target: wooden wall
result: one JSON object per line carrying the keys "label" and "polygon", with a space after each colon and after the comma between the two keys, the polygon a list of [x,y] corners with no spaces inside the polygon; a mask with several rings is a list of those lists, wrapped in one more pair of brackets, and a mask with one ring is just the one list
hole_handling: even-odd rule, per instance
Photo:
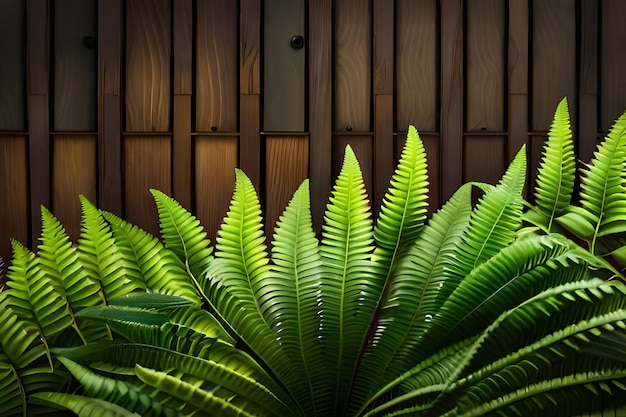
{"label": "wooden wall", "polygon": [[301,180],[310,176],[314,217],[318,228],[332,182],[340,167],[344,147],[349,143],[358,155],[373,203],[378,206],[389,180],[409,124],[417,125],[429,154],[432,208],[438,207],[464,180],[496,181],[522,144],[529,145],[531,166],[535,168],[556,105],[563,96],[568,96],[580,158],[588,161],[598,140],[626,107],[626,25],[626,3],[621,0],[14,0],[0,1],[0,256],[10,258],[10,236],[34,247],[40,232],[40,205],[50,207],[76,239],[80,228],[79,194],[155,233],[159,226],[148,188],[157,188],[172,195],[201,218],[212,237],[226,212],[234,184],[234,169],[241,166],[259,190],[269,227],[273,225]]}

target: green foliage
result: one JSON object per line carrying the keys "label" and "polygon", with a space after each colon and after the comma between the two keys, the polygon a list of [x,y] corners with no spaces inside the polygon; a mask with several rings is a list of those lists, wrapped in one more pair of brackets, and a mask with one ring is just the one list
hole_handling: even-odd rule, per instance
{"label": "green foliage", "polygon": [[[78,415],[215,416],[509,416],[532,415],[571,416],[626,407],[626,285],[620,280],[608,280],[626,257],[626,172],[626,116],[620,118],[589,164],[582,168],[578,197],[567,102],[559,103],[538,174],[534,206],[523,201],[526,167],[525,148],[518,153],[497,185],[466,183],[427,221],[428,185],[426,155],[417,131],[410,126],[404,149],[377,219],[373,219],[358,160],[349,146],[328,203],[320,237],[313,231],[308,180],[298,188],[271,235],[271,250],[267,249],[259,198],[249,178],[237,169],[234,196],[213,248],[198,219],[165,194],[153,189],[162,235],[157,238],[110,213],[102,212],[81,196],[83,226],[78,245],[74,247],[57,219],[43,207],[41,241],[36,255],[16,241],[6,290],[0,294],[0,415],[63,414],[68,410]],[[483,193],[473,205],[472,192]]]}

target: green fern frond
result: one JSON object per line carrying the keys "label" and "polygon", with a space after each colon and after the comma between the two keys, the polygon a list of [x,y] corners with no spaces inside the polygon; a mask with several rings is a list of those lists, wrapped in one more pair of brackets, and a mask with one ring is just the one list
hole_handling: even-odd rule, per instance
{"label": "green fern frond", "polygon": [[0,352],[0,415],[14,415],[26,413],[26,394],[21,380],[15,367],[8,356]]}
{"label": "green fern frond", "polygon": [[107,417],[111,416],[122,417],[138,417],[139,415],[123,408],[115,404],[102,400],[74,394],[55,392],[37,393],[32,395],[33,402],[37,404],[41,404],[49,406],[56,406],[61,409],[66,409],[71,411],[80,417]]}
{"label": "green fern frond", "polygon": [[568,107],[567,98],[564,98],[557,107],[549,134],[543,149],[543,156],[538,170],[535,191],[535,197],[536,207],[542,215],[542,220],[540,226],[544,227],[547,232],[551,232],[554,219],[565,212],[570,203],[574,186],[576,165]]}
{"label": "green fern frond", "polygon": [[151,191],[156,203],[159,215],[161,234],[165,247],[171,250],[186,266],[191,276],[197,279],[203,275],[213,258],[212,253],[213,249],[210,245],[210,241],[199,220],[172,198],[161,192],[153,189]]}

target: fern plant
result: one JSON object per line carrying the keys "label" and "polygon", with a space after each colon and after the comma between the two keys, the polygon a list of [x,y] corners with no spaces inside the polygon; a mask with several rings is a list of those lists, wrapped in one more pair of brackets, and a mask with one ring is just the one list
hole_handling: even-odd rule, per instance
{"label": "fern plant", "polygon": [[[153,189],[161,226],[159,239],[82,199],[83,229],[77,245],[72,245],[58,220],[43,208],[43,233],[37,255],[15,242],[7,290],[0,294],[0,415],[64,414],[69,410],[78,415],[210,416],[508,416],[531,415],[572,416],[588,411],[616,410],[626,405],[626,285],[619,280],[605,280],[599,250],[608,235],[619,245],[621,196],[608,195],[625,183],[616,161],[607,162],[607,151],[624,166],[625,156],[617,150],[624,134],[612,132],[606,146],[584,172],[580,209],[573,209],[573,154],[568,142],[566,104],[560,104],[537,183],[537,204],[524,214],[525,150],[520,151],[498,184],[466,183],[427,221],[427,157],[417,131],[412,126],[378,218],[374,220],[357,159],[349,146],[325,212],[321,236],[312,229],[308,180],[298,188],[274,230],[268,251],[258,196],[246,174],[237,169],[234,196],[213,247],[197,218],[168,196]],[[593,225],[594,234],[579,235],[593,243],[590,251],[564,234],[581,217]],[[471,194],[476,187],[484,194],[474,206]],[[523,219],[534,222],[536,228],[523,227]],[[598,215],[593,204],[607,206]]]}

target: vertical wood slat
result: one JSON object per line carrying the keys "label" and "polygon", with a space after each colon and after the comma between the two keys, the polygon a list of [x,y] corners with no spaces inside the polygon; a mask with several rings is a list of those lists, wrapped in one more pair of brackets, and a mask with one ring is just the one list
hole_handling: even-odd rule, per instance
{"label": "vertical wood slat", "polygon": [[53,167],[53,204],[55,216],[61,221],[70,237],[75,241],[79,237],[81,224],[81,208],[78,195],[82,194],[95,205],[97,196],[96,191],[97,187],[96,168],[96,152],[97,138],[91,135],[63,136],[57,134],[54,138]]}
{"label": "vertical wood slat", "polygon": [[598,110],[598,32],[599,6],[597,1],[581,0],[580,57],[579,113],[580,115],[578,137],[578,158],[583,161],[590,161],[597,141],[598,122],[597,118]]}
{"label": "vertical wood slat", "polygon": [[0,130],[25,130],[25,97],[24,93],[25,53],[24,54],[26,40],[24,23],[25,9],[25,2],[21,0],[4,0],[0,6],[0,63],[0,92]]}
{"label": "vertical wood slat", "polygon": [[334,75],[333,107],[334,115],[333,130],[338,131],[351,130],[357,132],[370,132],[371,91],[371,0],[344,0],[335,3],[334,8],[333,28],[334,36],[333,52],[334,56],[333,69]]}
{"label": "vertical wood slat", "polygon": [[215,241],[218,228],[227,212],[235,184],[235,169],[238,165],[238,147],[237,138],[232,136],[228,137],[210,136],[206,137],[196,136],[194,152],[195,158],[195,173],[196,213],[212,241]]}
{"label": "vertical wood slat", "polygon": [[193,15],[192,0],[178,0],[173,8],[173,55],[174,59],[173,68],[174,77],[173,90],[174,95],[173,104],[173,143],[172,150],[173,196],[183,207],[192,210],[192,162],[191,127],[192,63],[192,44],[193,28],[192,19]]}
{"label": "vertical wood slat", "polygon": [[602,4],[601,63],[601,72],[600,76],[601,90],[600,112],[601,116],[600,130],[607,133],[616,120],[626,109],[626,78],[623,71],[626,66],[626,54],[624,54],[624,46],[626,42],[626,26],[624,22],[626,18],[626,3],[621,0],[603,0]]}
{"label": "vertical wood slat", "polygon": [[[567,95],[570,109],[577,109],[576,86],[576,17],[575,2],[568,0],[533,0],[533,7],[532,25],[533,33],[533,50],[532,71],[533,75],[532,108],[532,125],[533,131],[549,131],[556,107],[563,97]],[[572,126],[576,126],[576,111],[570,111]]]}
{"label": "vertical wood slat", "polygon": [[123,215],[122,200],[123,189],[122,185],[121,168],[121,101],[122,23],[122,0],[99,0],[98,5],[98,75],[99,97],[100,104],[99,113],[99,131],[98,144],[99,172],[98,179],[99,183],[98,206],[103,209],[119,215]]}
{"label": "vertical wood slat", "polygon": [[304,0],[274,0],[265,2],[264,25],[264,46],[263,53],[264,77],[263,130],[276,132],[280,131],[301,132],[305,130],[305,70],[306,46],[295,48],[291,45],[292,36],[304,36]]}
{"label": "vertical wood slat", "polygon": [[27,0],[27,12],[27,70],[28,99],[29,157],[30,197],[31,245],[36,245],[41,229],[40,204],[51,209],[50,186],[50,149],[48,115],[48,106],[49,18],[48,3],[44,0]]}
{"label": "vertical wood slat", "polygon": [[504,131],[505,102],[505,18],[506,4],[500,0],[467,0],[466,59],[467,65],[465,79],[467,80],[466,87],[466,103],[465,107],[466,131]]}
{"label": "vertical wood slat", "polygon": [[374,169],[375,177],[373,187],[372,206],[377,213],[392,176],[394,164],[394,141],[393,98],[394,82],[393,71],[394,53],[394,0],[373,0],[373,42],[374,96]]}
{"label": "vertical wood slat", "polygon": [[491,184],[496,184],[499,180],[504,172],[505,168],[505,155],[506,151],[505,146],[506,141],[504,136],[484,136],[473,135],[465,137],[464,168],[464,182],[475,181],[485,182]]}
{"label": "vertical wood slat", "polygon": [[396,0],[396,51],[395,58],[396,90],[396,129],[405,132],[409,125],[413,125],[420,131],[427,131],[434,132],[439,130],[438,122],[439,108],[438,104],[439,80],[438,72],[439,64],[438,60],[437,17],[437,0]]}
{"label": "vertical wood slat", "polygon": [[332,134],[332,113],[331,109],[332,93],[332,0],[309,0],[309,113],[310,153],[311,207],[315,231],[320,232],[325,205],[331,188],[331,176]]}
{"label": "vertical wood slat", "polygon": [[527,144],[528,140],[528,75],[529,53],[529,0],[517,0],[509,3],[508,25],[509,29],[508,46],[508,88],[509,92],[508,103],[508,125],[509,137],[507,149],[507,158],[510,162],[522,146]]}
{"label": "vertical wood slat", "polygon": [[462,150],[463,134],[463,17],[461,0],[441,0],[441,111],[441,175],[442,199],[447,201],[462,183],[463,172],[462,168],[463,160]]}
{"label": "vertical wood slat", "polygon": [[1,226],[0,241],[0,258],[4,259],[5,265],[9,263],[12,254],[10,238],[14,238],[26,245],[29,239],[28,192],[27,144],[25,137],[0,136],[0,193],[3,197],[0,201],[0,222]]}
{"label": "vertical wood slat", "polygon": [[197,48],[196,55],[196,123],[195,129],[200,132],[208,132],[214,129],[221,132],[238,132],[238,69],[239,65],[238,46],[239,38],[237,1],[220,1],[198,0],[196,14],[197,18],[196,33]]}
{"label": "vertical wood slat", "polygon": [[260,160],[260,54],[261,1],[257,0],[241,0],[240,7],[241,14],[240,23],[240,143],[239,153],[240,157],[240,165],[257,189],[261,183]]}
{"label": "vertical wood slat", "polygon": [[275,136],[265,138],[266,160],[265,184],[266,194],[265,224],[267,236],[271,236],[277,221],[292,198],[293,194],[308,175],[308,163],[309,159],[308,140],[307,136]]}
{"label": "vertical wood slat", "polygon": [[126,220],[155,235],[159,234],[159,224],[156,206],[149,190],[155,188],[170,196],[171,191],[171,138],[166,136],[126,136],[124,143],[124,167],[125,177],[124,181],[125,199],[125,216]]}
{"label": "vertical wood slat", "polygon": [[126,0],[126,9],[126,130],[142,132],[166,132],[170,130],[170,93],[171,89],[170,74],[171,48],[171,0]]}

